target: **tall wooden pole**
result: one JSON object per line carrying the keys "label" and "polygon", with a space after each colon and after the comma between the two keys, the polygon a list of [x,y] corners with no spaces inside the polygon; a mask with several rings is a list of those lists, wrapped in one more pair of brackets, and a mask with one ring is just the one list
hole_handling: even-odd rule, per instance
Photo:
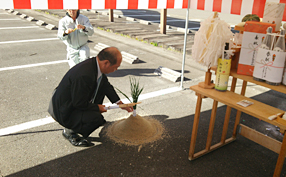
{"label": "tall wooden pole", "polygon": [[167,19],[166,21],[167,15],[167,9],[161,9],[160,20],[160,33],[162,34],[166,34],[166,23]]}
{"label": "tall wooden pole", "polygon": [[114,22],[114,20],[113,9],[109,9],[109,20],[110,22]]}

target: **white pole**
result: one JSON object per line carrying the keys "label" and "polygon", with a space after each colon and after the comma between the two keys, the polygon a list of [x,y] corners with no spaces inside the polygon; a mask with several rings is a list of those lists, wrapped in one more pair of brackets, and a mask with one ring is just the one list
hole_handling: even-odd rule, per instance
{"label": "white pole", "polygon": [[188,2],[188,7],[186,13],[185,31],[184,40],[183,56],[182,66],[181,77],[181,83],[180,88],[183,89],[184,72],[185,63],[186,53],[186,48],[187,38],[188,28],[189,16],[190,0]]}

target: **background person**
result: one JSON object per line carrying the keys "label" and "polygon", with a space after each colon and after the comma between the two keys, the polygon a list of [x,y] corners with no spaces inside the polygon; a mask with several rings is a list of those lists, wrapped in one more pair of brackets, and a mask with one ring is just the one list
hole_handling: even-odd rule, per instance
{"label": "background person", "polygon": [[90,49],[89,49],[87,41],[88,41],[88,36],[93,36],[91,35],[95,32],[87,17],[79,13],[79,10],[74,10],[68,9],[65,17],[60,20],[59,23],[58,34],[58,38],[62,40],[67,46],[67,58],[69,61],[70,68],[79,63],[85,60],[90,57]]}
{"label": "background person", "polygon": [[[106,112],[103,105],[102,105],[104,97],[107,96],[112,103],[123,104],[113,87],[109,82],[106,76],[106,74],[116,71],[122,61],[122,56],[118,49],[114,47],[110,47],[104,49],[95,57],[86,60],[76,65],[67,72],[56,89],[51,100],[48,111],[55,120],[65,128],[63,131],[63,136],[67,139],[75,146],[87,146],[92,145],[86,138],[95,130],[106,122],[101,113]],[[129,112],[133,111],[133,107],[123,108]],[[82,134],[81,138],[78,134]]]}

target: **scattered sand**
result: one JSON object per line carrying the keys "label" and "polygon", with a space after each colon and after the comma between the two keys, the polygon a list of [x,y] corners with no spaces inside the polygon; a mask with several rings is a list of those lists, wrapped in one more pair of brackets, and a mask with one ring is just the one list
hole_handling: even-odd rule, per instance
{"label": "scattered sand", "polygon": [[107,132],[106,135],[111,139],[118,143],[120,143],[128,145],[141,145],[147,143],[153,142],[159,139],[161,139],[164,131],[164,127],[162,126],[160,122],[150,117],[146,117],[142,118],[142,117],[138,115],[135,117],[131,114],[127,119],[123,119],[115,122],[107,128]]}

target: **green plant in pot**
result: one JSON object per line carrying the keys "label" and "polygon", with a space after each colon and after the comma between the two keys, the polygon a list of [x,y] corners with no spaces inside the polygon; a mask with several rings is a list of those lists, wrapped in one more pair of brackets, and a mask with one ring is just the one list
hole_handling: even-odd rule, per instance
{"label": "green plant in pot", "polygon": [[[124,93],[117,88],[116,89],[128,99],[131,103],[134,102],[132,103],[137,103],[140,95],[143,90],[144,87],[140,88],[139,84],[139,80],[138,82],[135,77],[129,77],[131,92],[131,96],[133,101],[131,101],[131,99]],[[135,118],[137,114],[136,111],[136,106],[138,105],[134,105],[133,108],[133,115]]]}

